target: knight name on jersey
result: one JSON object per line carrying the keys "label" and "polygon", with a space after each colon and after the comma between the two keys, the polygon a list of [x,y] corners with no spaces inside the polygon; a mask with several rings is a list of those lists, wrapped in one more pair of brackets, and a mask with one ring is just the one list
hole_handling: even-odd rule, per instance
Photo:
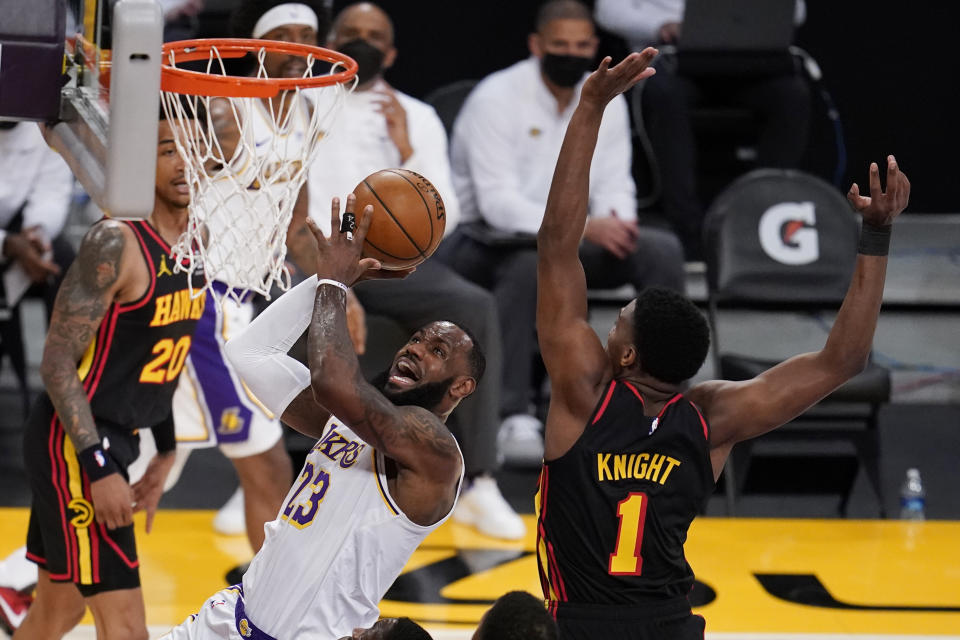
{"label": "knight name on jersey", "polygon": [[155,300],[155,314],[149,326],[154,327],[163,326],[185,320],[198,320],[202,315],[205,303],[205,291],[195,298],[191,298],[189,288],[159,296]]}
{"label": "knight name on jersey", "polygon": [[599,481],[617,481],[626,479],[645,480],[658,483],[664,485],[674,468],[680,466],[681,462],[673,457],[656,453],[643,452],[627,454],[597,453],[597,476]]}

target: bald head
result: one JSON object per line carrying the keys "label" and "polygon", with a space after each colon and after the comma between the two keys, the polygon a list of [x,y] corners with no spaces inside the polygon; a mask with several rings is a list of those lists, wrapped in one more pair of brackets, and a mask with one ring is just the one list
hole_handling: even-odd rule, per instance
{"label": "bald head", "polygon": [[376,46],[382,44],[384,48],[392,48],[394,43],[394,25],[388,14],[378,6],[369,2],[359,2],[346,7],[335,17],[330,34],[330,42],[334,45],[352,40],[356,38],[362,38]]}

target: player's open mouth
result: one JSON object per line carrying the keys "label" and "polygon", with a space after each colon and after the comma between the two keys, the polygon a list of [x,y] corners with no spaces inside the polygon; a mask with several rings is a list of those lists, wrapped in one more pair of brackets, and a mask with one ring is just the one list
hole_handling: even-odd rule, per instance
{"label": "player's open mouth", "polygon": [[177,190],[178,193],[183,194],[189,194],[189,187],[188,183],[184,180],[179,180],[172,183]]}
{"label": "player's open mouth", "polygon": [[390,373],[389,381],[392,385],[402,387],[411,387],[418,381],[421,375],[418,369],[410,359],[405,357],[400,357],[395,363]]}

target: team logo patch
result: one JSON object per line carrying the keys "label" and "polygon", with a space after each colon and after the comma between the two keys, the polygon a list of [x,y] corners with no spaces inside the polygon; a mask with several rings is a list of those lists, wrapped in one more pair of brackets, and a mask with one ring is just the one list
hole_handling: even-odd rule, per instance
{"label": "team logo patch", "polygon": [[166,262],[166,255],[161,255],[161,259],[160,266],[157,273],[157,277],[160,277],[164,275],[173,275],[173,274]]}
{"label": "team logo patch", "polygon": [[819,245],[814,202],[783,202],[771,207],[761,216],[758,229],[761,246],[767,255],[778,262],[788,265],[801,265],[813,263],[819,259]]}
{"label": "team logo patch", "polygon": [[529,135],[534,138],[536,138],[540,136],[542,132],[541,128],[536,127],[532,127],[529,131]]}
{"label": "team logo patch", "polygon": [[241,619],[238,625],[238,630],[240,634],[244,637],[248,638],[252,636],[252,630],[250,624],[246,618],[241,618]]}
{"label": "team logo patch", "polygon": [[219,434],[234,434],[239,432],[244,428],[245,421],[240,415],[240,409],[237,407],[233,407],[224,410],[221,415],[219,426],[217,430]]}
{"label": "team logo patch", "polygon": [[74,528],[81,529],[89,527],[93,520],[94,516],[94,510],[92,504],[83,498],[73,498],[68,504],[68,508],[77,513],[70,519],[70,523]]}

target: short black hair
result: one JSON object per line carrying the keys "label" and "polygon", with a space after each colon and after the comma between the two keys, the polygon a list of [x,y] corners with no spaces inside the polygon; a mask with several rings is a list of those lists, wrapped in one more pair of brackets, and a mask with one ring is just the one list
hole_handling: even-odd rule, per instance
{"label": "short black hair", "polygon": [[559,636],[557,625],[546,609],[543,601],[524,591],[512,591],[500,597],[483,617],[477,636],[478,640],[556,640]]}
{"label": "short black hair", "polygon": [[687,297],[673,290],[653,287],[645,290],[636,298],[633,316],[634,340],[641,369],[658,380],[672,384],[679,384],[691,378],[701,367],[707,355],[710,342],[709,329],[703,314]]}
{"label": "short black hair", "polygon": [[387,640],[433,640],[427,631],[409,618],[405,617],[398,619],[396,624],[390,630],[386,636]]}
{"label": "short black hair", "polygon": [[473,331],[468,327],[462,324],[452,323],[462,330],[470,339],[473,345],[470,351],[467,355],[470,374],[475,380],[479,384],[484,374],[486,366],[486,360],[484,351],[479,341]]}
{"label": "short black hair", "polygon": [[[251,38],[255,26],[260,17],[275,6],[291,2],[291,0],[242,0],[230,15],[229,26],[232,37],[240,38]],[[317,17],[318,22],[317,33],[320,44],[324,43],[331,24],[329,10],[323,0],[295,0],[299,3],[304,4],[313,10]]]}
{"label": "short black hair", "polygon": [[578,0],[550,0],[539,7],[535,21],[535,31],[540,32],[546,25],[555,20],[564,19],[586,20],[593,23],[593,17],[590,9],[583,3]]}

